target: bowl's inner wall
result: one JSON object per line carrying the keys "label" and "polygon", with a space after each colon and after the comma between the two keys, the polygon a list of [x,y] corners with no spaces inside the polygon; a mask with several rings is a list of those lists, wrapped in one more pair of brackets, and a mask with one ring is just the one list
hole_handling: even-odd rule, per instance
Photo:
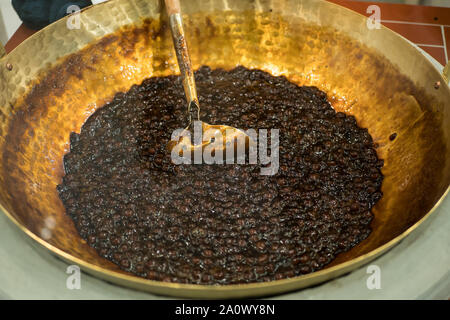
{"label": "bowl's inner wall", "polygon": [[[300,18],[286,20],[282,15],[268,10],[264,12],[247,11],[241,12],[191,13],[185,17],[185,26],[194,67],[208,65],[212,68],[230,69],[238,65],[264,70],[276,75],[283,75],[299,85],[314,85],[327,92],[335,109],[355,115],[359,125],[367,128],[378,145],[378,156],[386,161],[382,172],[385,176],[382,188],[384,196],[374,208],[373,232],[367,239],[351,250],[338,256],[332,265],[355,258],[376,248],[399,235],[425,215],[446,190],[450,179],[446,164],[448,145],[442,128],[449,125],[449,119],[440,112],[445,106],[418,88],[381,55],[334,29],[307,23]],[[17,99],[10,113],[3,112],[2,119],[9,125],[1,127],[0,184],[0,199],[3,206],[21,223],[34,233],[71,255],[105,268],[120,271],[116,266],[97,255],[79,236],[72,222],[65,212],[56,190],[63,174],[62,159],[68,149],[70,131],[78,132],[87,117],[113,97],[116,92],[127,90],[147,77],[168,75],[178,72],[166,19],[157,16],[117,31],[104,37],[78,52],[61,60],[39,77],[39,81],[30,83],[30,90]],[[395,132],[398,137],[391,142],[389,138]]]}

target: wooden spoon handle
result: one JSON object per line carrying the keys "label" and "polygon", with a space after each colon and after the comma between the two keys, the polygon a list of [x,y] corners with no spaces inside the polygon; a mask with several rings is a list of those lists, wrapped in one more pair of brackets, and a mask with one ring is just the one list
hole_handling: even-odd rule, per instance
{"label": "wooden spoon handle", "polygon": [[188,108],[187,108],[189,120],[189,125],[194,120],[199,120],[200,110],[197,94],[194,76],[183,27],[179,0],[165,0],[166,10],[169,16],[169,20],[174,46],[181,75],[186,98],[188,103]]}
{"label": "wooden spoon handle", "polygon": [[180,1],[178,0],[165,0],[165,2],[166,10],[169,16],[173,14],[180,14],[181,12],[180,5]]}

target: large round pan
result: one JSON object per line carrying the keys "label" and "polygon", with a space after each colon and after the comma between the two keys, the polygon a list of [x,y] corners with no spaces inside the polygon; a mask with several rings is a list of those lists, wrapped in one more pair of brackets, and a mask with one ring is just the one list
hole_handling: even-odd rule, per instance
{"label": "large round pan", "polygon": [[[263,283],[213,286],[177,284],[147,280],[128,274],[101,257],[80,238],[70,218],[66,214],[55,188],[63,176],[62,159],[68,149],[70,131],[79,132],[82,123],[117,92],[126,90],[148,77],[178,73],[165,13],[160,2],[155,0],[116,0],[87,9],[78,16],[65,18],[38,32],[0,61],[0,201],[3,211],[23,231],[49,251],[88,272],[114,283],[160,294],[188,297],[223,298],[269,295],[305,287],[339,276],[368,262],[398,243],[429,216],[448,191],[450,176],[450,90],[437,70],[408,41],[386,28],[370,29],[365,17],[331,3],[315,0],[196,0],[182,1],[186,30],[195,68],[205,65],[230,69],[238,65],[265,70],[275,75],[283,75],[299,85],[314,85],[327,92],[335,109],[355,115],[359,125],[368,128],[378,146],[377,153],[384,161],[383,197],[373,209],[374,217],[370,236],[351,250],[341,254],[323,270],[299,277]],[[76,18],[80,18],[80,29],[76,28]],[[388,138],[394,133],[398,136],[392,141]]]}

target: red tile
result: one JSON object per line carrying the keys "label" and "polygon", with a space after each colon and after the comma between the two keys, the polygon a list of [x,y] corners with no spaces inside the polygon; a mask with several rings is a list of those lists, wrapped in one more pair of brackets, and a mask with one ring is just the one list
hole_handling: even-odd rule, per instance
{"label": "red tile", "polygon": [[447,61],[450,60],[450,27],[444,27],[444,31],[446,44],[447,54]]}
{"label": "red tile", "polygon": [[417,25],[407,24],[391,23],[387,23],[383,22],[382,24],[394,31],[400,34],[411,41],[418,44],[439,45],[443,46],[443,40],[441,28],[440,26]]}
{"label": "red tile", "polygon": [[364,15],[369,16],[366,12],[368,5],[378,5],[381,10],[381,20],[390,20],[425,23],[441,25],[450,25],[450,8],[425,6],[397,4],[382,3],[370,1],[371,2],[365,2],[346,0],[328,0],[328,1],[341,5]]}
{"label": "red tile", "polygon": [[22,42],[33,34],[37,32],[36,30],[32,30],[28,28],[23,24],[22,24],[9,40],[6,44],[5,47],[6,52],[8,53],[10,52]]}
{"label": "red tile", "polygon": [[422,49],[428,53],[440,63],[443,65],[445,65],[446,61],[445,60],[445,52],[443,48],[435,47],[418,46]]}

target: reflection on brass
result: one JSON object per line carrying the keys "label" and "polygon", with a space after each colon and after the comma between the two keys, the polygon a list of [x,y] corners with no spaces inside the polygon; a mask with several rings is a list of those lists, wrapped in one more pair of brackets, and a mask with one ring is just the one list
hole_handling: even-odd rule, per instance
{"label": "reflection on brass", "polygon": [[[360,126],[367,127],[379,146],[377,152],[384,161],[383,197],[374,208],[373,230],[369,237],[351,250],[341,254],[325,269],[304,276],[264,283],[219,286],[189,285],[145,280],[126,273],[110,262],[102,258],[79,237],[71,219],[65,213],[55,188],[63,176],[62,157],[68,151],[70,131],[78,132],[84,121],[117,92],[126,90],[150,76],[164,76],[178,72],[166,16],[159,0],[119,0],[107,2],[81,12],[81,29],[66,29],[66,18],[35,34],[6,57],[14,67],[10,72],[0,67],[0,201],[2,209],[22,230],[44,247],[71,263],[79,264],[85,271],[117,284],[162,294],[189,297],[224,298],[268,295],[306,287],[339,276],[368,262],[396,244],[419,225],[439,203],[448,191],[450,174],[450,89],[443,85],[436,91],[433,84],[444,79],[428,60],[404,39],[386,28],[368,30],[364,16],[327,2],[315,0],[191,0],[182,2],[183,18],[194,68],[205,65],[230,69],[238,65],[264,70],[276,75],[283,75],[299,85],[314,85],[327,93],[335,109],[355,115]],[[41,233],[49,216],[56,222],[47,241]],[[388,138],[395,133],[397,138],[392,141]],[[6,62],[4,57],[0,62],[4,66]]]}
{"label": "reflection on brass", "polygon": [[6,55],[6,52],[4,47],[2,43],[0,43],[0,58]]}
{"label": "reflection on brass", "polygon": [[450,78],[450,61],[448,61],[443,70],[443,71],[442,75],[445,82],[443,83],[449,84]]}

